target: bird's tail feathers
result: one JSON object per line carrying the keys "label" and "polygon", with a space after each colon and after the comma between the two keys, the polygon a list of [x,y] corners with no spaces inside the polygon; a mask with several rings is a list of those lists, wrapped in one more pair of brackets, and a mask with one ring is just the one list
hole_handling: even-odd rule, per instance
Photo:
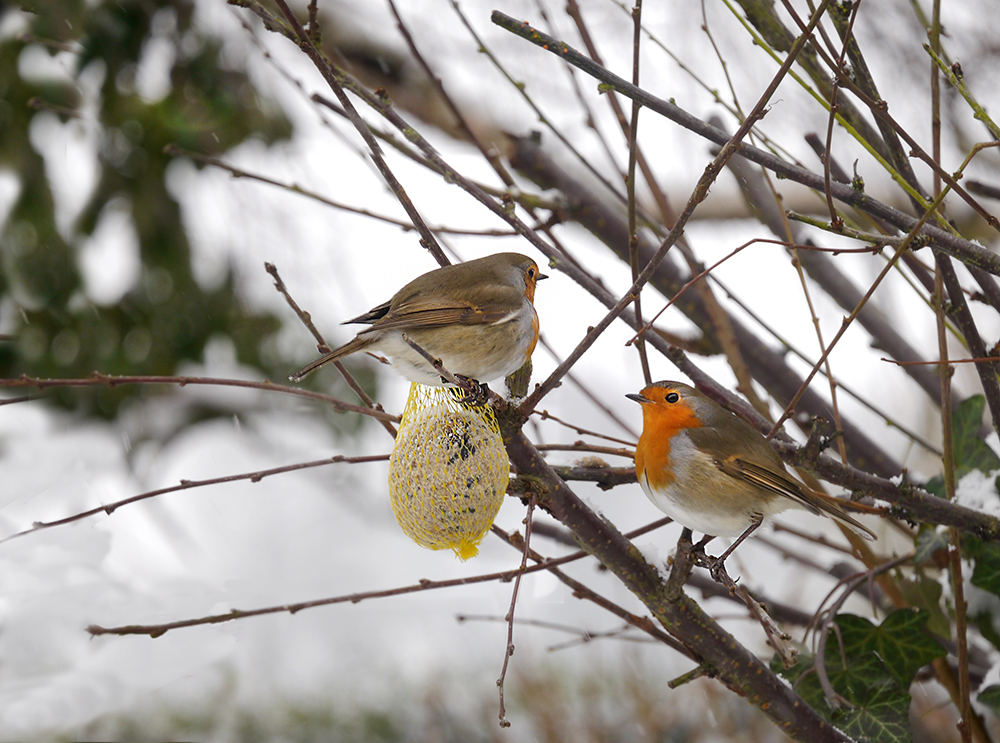
{"label": "bird's tail feathers", "polygon": [[869,541],[877,540],[875,533],[850,516],[845,510],[838,499],[821,493],[809,492],[809,502],[821,511]]}
{"label": "bird's tail feathers", "polygon": [[355,337],[354,339],[311,362],[289,376],[289,380],[295,382],[299,382],[314,371],[327,364],[340,359],[350,354],[364,350],[371,344],[372,340],[368,338]]}
{"label": "bird's tail feathers", "polygon": [[808,488],[784,474],[778,473],[770,469],[739,458],[734,458],[719,465],[723,470],[765,489],[792,499],[801,506],[814,513],[827,515],[851,529],[866,539],[873,540],[878,539],[873,532],[850,516],[845,510],[840,500]]}

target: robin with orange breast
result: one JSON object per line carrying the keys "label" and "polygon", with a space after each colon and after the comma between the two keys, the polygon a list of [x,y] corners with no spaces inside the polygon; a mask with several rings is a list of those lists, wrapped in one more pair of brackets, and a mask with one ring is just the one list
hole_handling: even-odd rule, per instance
{"label": "robin with orange breast", "polygon": [[626,397],[642,404],[643,430],[637,446],[635,459],[637,479],[650,501],[667,515],[686,528],[705,534],[702,546],[714,536],[739,537],[714,563],[712,574],[721,573],[725,558],[768,517],[791,507],[799,507],[833,518],[868,539],[875,539],[874,533],[847,514],[836,499],[808,489],[790,476],[780,458],[764,436],[748,423],[689,385],[672,381],[660,381]]}
{"label": "robin with orange breast", "polygon": [[532,258],[516,253],[500,253],[479,259],[440,268],[421,275],[403,287],[388,301],[345,323],[370,324],[349,342],[312,362],[290,376],[291,381],[299,381],[321,366],[360,351],[377,352],[389,357],[398,372],[411,381],[438,387],[445,383],[432,365],[403,338],[404,334],[454,375],[481,382],[485,382],[504,377],[521,368],[531,356],[538,339],[539,327],[533,301],[537,281],[545,278]]}

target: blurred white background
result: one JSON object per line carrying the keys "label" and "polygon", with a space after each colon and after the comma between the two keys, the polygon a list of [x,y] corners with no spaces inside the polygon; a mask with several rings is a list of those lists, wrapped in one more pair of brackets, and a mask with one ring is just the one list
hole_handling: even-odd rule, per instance
{"label": "blurred white background", "polygon": [[[185,719],[195,739],[244,740],[249,718],[272,740],[290,739],[294,716],[328,715],[362,739],[379,739],[378,719],[406,740],[490,739],[547,741],[546,716],[532,709],[533,700],[550,699],[552,717],[568,720],[565,740],[587,740],[584,722],[597,717],[623,740],[644,740],[654,721],[669,721],[698,740],[730,740],[709,699],[725,699],[746,730],[776,740],[784,739],[745,704],[704,679],[670,692],[664,684],[692,667],[691,662],[634,634],[551,649],[580,635],[617,630],[622,624],[542,572],[524,579],[515,616],[562,625],[565,631],[518,622],[506,685],[510,731],[497,728],[496,682],[503,659],[511,584],[493,582],[170,631],[160,638],[87,635],[86,626],[155,623],[512,569],[521,555],[491,535],[471,562],[418,548],[397,527],[386,495],[387,464],[344,464],[172,493],[73,523],[0,542],[0,739],[34,740],[172,736]],[[392,440],[374,422],[355,423],[306,400],[253,390],[190,386],[165,393],[155,390],[111,423],[88,421],[37,401],[0,407],[0,537],[149,490],[338,455],[387,454]],[[208,287],[232,269],[243,301],[284,317],[272,356],[308,362],[315,346],[262,269],[270,261],[332,345],[350,337],[337,323],[387,299],[401,284],[436,266],[411,231],[319,204],[300,195],[176,158],[169,181],[192,239],[196,277]],[[349,125],[308,101],[313,91],[331,97],[322,80],[289,42],[265,31],[250,13],[217,0],[195,1],[196,23],[225,39],[226,54],[287,112],[295,127],[293,139],[270,148],[250,142],[225,155],[226,163],[372,212],[405,219]],[[589,163],[618,183],[578,104],[575,83],[622,166],[627,149],[593,80],[569,74],[555,58],[490,24],[491,8],[544,25],[543,6],[558,36],[580,45],[560,2],[475,2],[460,7],[485,42]],[[542,124],[474,44],[447,0],[402,0],[398,6],[422,52],[458,102],[485,128],[524,134]],[[642,16],[647,29],[711,88],[725,89],[725,79],[701,26],[706,20],[747,111],[775,71],[720,2],[674,3],[646,3]],[[541,406],[576,425],[634,442],[641,425],[638,408],[623,397],[643,384],[629,329],[619,322],[583,357],[573,374],[630,428],[624,430],[567,381]],[[789,256],[777,245],[757,244],[724,264],[715,273],[790,343],[817,358],[815,334]],[[859,327],[848,334],[830,360],[839,379],[933,441],[935,413],[920,389],[872,348]],[[86,118],[61,122],[53,113],[39,112],[31,139],[43,152],[67,232],[94,183],[98,132]],[[112,306],[140,279],[136,236],[127,216],[109,209],[83,251],[87,301]],[[605,312],[597,302],[557,271],[535,297],[544,339],[559,356],[536,350],[534,382],[544,378]],[[647,114],[640,123],[641,145],[678,209],[711,158],[707,142]],[[730,564],[745,584],[802,607],[814,607],[834,582],[751,539]],[[457,188],[392,152],[388,161],[429,224],[478,229],[505,227]],[[706,265],[767,230],[747,217],[732,177],[722,176],[702,212],[729,218],[695,221],[686,236]],[[355,1],[319,4],[334,22],[323,31],[333,39],[380,44],[405,55],[405,46],[385,3]],[[653,43],[646,43],[641,83],[699,116],[728,115],[707,90]],[[821,168],[800,137],[780,137],[785,130],[825,132],[826,118],[790,81],[781,87],[760,129],[800,148],[791,154],[813,169]],[[609,68],[630,76],[632,20],[615,2],[588,0],[580,5]],[[892,275],[876,296],[884,311],[909,319],[899,331],[920,349],[935,348],[934,316],[899,276]],[[660,517],[635,484],[606,491],[576,483],[573,489],[624,532]],[[856,26],[879,78],[919,74],[901,61],[885,14],[895,12],[870,3]],[[844,395],[840,405],[916,476],[936,474],[934,459]],[[558,230],[576,257],[618,295],[630,286],[629,270],[582,228]],[[457,170],[496,185],[477,150],[417,121],[413,122]],[[260,380],[260,372],[237,364],[229,341],[219,338],[186,374]],[[169,46],[149,43],[136,76],[138,90],[151,101],[166,93]],[[768,655],[761,629],[736,604],[712,599],[705,606],[750,647]],[[445,236],[454,258],[466,260],[502,250],[532,251],[516,238]],[[567,569],[612,600],[642,614],[640,603],[589,559]],[[926,139],[926,101],[885,91],[893,113]],[[71,76],[70,54],[51,57],[28,48],[20,64],[43,75]],[[400,413],[409,384],[378,367],[378,403]],[[974,24],[998,24],[995,13],[947,18],[952,39],[973,42],[986,36]],[[637,539],[646,554],[667,558],[680,531],[675,524]],[[997,97],[998,69],[966,65],[967,78],[984,101]],[[582,437],[549,421],[525,428],[534,442],[571,443]],[[232,408],[232,417],[192,423],[184,409],[204,398]],[[863,290],[883,264],[866,256],[839,260]],[[844,311],[819,295],[816,309],[827,340],[839,329]],[[496,522],[508,531],[523,530],[524,505],[508,497]],[[809,515],[789,514],[779,520],[812,532],[837,532]],[[545,129],[542,140],[582,179],[591,179]],[[886,181],[872,167],[864,172],[869,192],[889,199]],[[683,335],[693,326],[673,309],[658,324]],[[847,166],[864,153],[837,134],[838,158]],[[0,172],[0,221],[18,191]],[[734,380],[721,358],[697,361],[730,386]],[[76,77],[84,97],[95,95],[99,68]],[[676,368],[654,354],[652,378],[677,378]],[[0,34],[18,34],[27,17],[8,11]],[[960,369],[956,385],[967,394],[977,389],[973,372]],[[547,555],[569,549],[538,537],[532,545]],[[650,289],[643,297],[649,315],[666,301]],[[811,545],[778,533],[791,550],[809,552]],[[968,115],[956,131],[983,139]],[[919,33],[911,28],[897,43],[919,46]],[[457,615],[489,615],[494,621],[457,621]],[[327,368],[321,378],[334,388],[336,372]],[[571,463],[576,455],[554,454],[551,461]],[[863,601],[847,605],[870,617]]]}

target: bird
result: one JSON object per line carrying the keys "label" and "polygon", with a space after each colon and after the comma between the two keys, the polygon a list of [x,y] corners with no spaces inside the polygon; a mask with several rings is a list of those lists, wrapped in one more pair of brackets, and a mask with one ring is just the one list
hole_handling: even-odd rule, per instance
{"label": "bird", "polygon": [[344,323],[369,325],[348,342],[313,361],[291,375],[288,379],[297,382],[324,365],[360,351],[377,352],[390,358],[395,369],[410,381],[433,386],[449,385],[431,363],[407,342],[407,338],[440,362],[444,369],[453,375],[482,383],[504,377],[521,368],[530,358],[538,339],[539,325],[533,302],[537,282],[546,278],[532,258],[516,253],[499,253],[482,258],[439,268],[419,276],[400,289],[391,299]]}
{"label": "bird", "polygon": [[847,514],[835,498],[810,490],[791,477],[779,456],[763,435],[747,422],[689,385],[674,381],[659,381],[645,387],[639,393],[625,395],[642,406],[643,429],[636,448],[635,461],[637,479],[650,501],[668,516],[688,529],[705,534],[701,547],[713,537],[738,537],[712,569],[714,576],[728,555],[768,517],[795,506],[832,518],[868,539],[876,539],[873,532]]}

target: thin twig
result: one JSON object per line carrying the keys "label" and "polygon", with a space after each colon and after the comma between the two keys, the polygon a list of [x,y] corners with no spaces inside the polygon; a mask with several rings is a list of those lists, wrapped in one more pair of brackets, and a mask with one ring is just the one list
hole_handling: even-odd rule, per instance
{"label": "thin twig", "polygon": [[513,78],[508,71],[504,68],[485,42],[478,34],[461,9],[457,0],[450,0],[451,7],[474,40],[480,52],[484,54],[504,77],[512,84],[516,92],[521,95],[538,119],[574,156],[585,169],[605,187],[607,191],[623,202],[625,198],[621,191],[613,184],[595,167],[589,158],[585,157],[567,136],[552,124],[550,120],[530,96],[525,86]]}
{"label": "thin twig", "polygon": [[536,447],[540,451],[566,451],[585,452],[603,454],[631,459],[634,458],[635,453],[634,448],[626,449],[600,446],[583,441],[579,441],[573,444],[537,444]]}
{"label": "thin twig", "polygon": [[[583,630],[570,626],[542,620],[524,619],[518,619],[517,623],[522,626],[529,626],[558,631],[579,636],[576,639],[548,646],[545,649],[550,652],[586,644],[594,640],[611,638],[634,642],[651,643],[655,641],[651,638],[638,636],[624,635],[635,628],[627,624],[612,630],[603,631]],[[457,615],[456,620],[460,622],[472,621],[493,622],[504,622],[505,618],[498,615]]]}
{"label": "thin twig", "polygon": [[[439,581],[422,580],[415,584],[389,589],[350,594],[315,600],[267,607],[250,610],[232,610],[225,613],[154,625],[128,625],[116,627],[88,626],[87,631],[93,635],[130,635],[139,634],[159,637],[171,630],[188,627],[222,623],[239,619],[285,612],[293,614],[303,610],[341,603],[358,603],[364,600],[407,594],[430,590],[495,581],[509,582],[518,574],[526,574],[547,570],[588,557],[589,553],[579,550],[562,557],[549,559],[537,565],[475,576]],[[631,533],[630,538],[641,534],[664,523],[662,519]]]}
{"label": "thin twig", "polygon": [[[318,349],[321,354],[329,353],[331,349],[313,323],[310,314],[302,310],[290,294],[281,278],[275,265],[265,262],[265,270],[271,275],[274,280],[276,290],[282,295],[303,324],[310,332],[317,341]],[[338,360],[333,364],[349,386],[367,407],[383,412],[382,406],[375,403],[342,363]],[[381,424],[393,438],[396,434],[396,430],[390,422],[382,420]]]}
{"label": "thin twig", "polygon": [[[376,213],[364,208],[355,206],[328,198],[317,192],[292,183],[284,183],[270,177],[233,166],[220,159],[183,148],[175,144],[169,144],[164,147],[164,153],[173,156],[180,156],[226,171],[235,178],[251,180],[277,187],[339,210],[365,217],[410,231],[415,229],[412,223],[386,215]],[[454,229],[443,226],[435,226],[430,228],[432,232],[453,234],[498,236],[517,234],[510,231],[501,232],[493,230],[464,230]]]}
{"label": "thin twig", "polygon": [[[620,166],[614,150],[603,130],[599,127],[588,97],[589,91],[585,91],[578,78],[577,71],[572,65],[563,63],[562,66],[566,71],[576,101],[581,110],[583,120],[600,146],[609,168],[621,174]],[[567,0],[564,11],[574,22],[583,42],[591,56],[597,59],[589,30],[584,22],[576,0]],[[535,0],[535,6],[541,18],[548,26],[554,35],[560,36],[555,23],[547,12],[545,0]],[[609,96],[601,96],[610,100],[615,95],[611,92]]]}
{"label": "thin twig", "polygon": [[878,360],[900,366],[921,365],[938,366],[945,364],[956,364],[971,363],[975,364],[982,363],[996,363],[1000,362],[1000,357],[996,356],[987,356],[989,357],[966,359],[953,359],[903,362],[883,357]]}
{"label": "thin twig", "polygon": [[[835,227],[843,223],[843,219],[837,214],[831,189],[831,176],[832,142],[834,126],[839,106],[837,101],[840,87],[835,80],[830,93],[830,106],[825,151],[823,159],[824,171],[824,190],[831,222]],[[820,351],[825,353],[825,346],[821,326],[813,304],[805,276],[805,272],[797,250],[793,249],[794,262],[806,303],[809,310]],[[837,392],[837,385],[828,356],[824,364],[829,385],[831,398],[830,402],[835,424],[838,430],[843,430],[839,408]],[[861,3],[855,3],[852,8],[847,32],[836,64],[841,67],[847,54],[848,42]],[[838,437],[836,442],[843,464],[848,462],[846,447],[843,437]]]}
{"label": "thin twig", "polygon": [[350,457],[338,455],[328,458],[262,470],[201,480],[181,480],[179,484],[142,493],[109,503],[53,521],[36,521],[30,528],[0,539],[0,544],[46,529],[67,524],[100,514],[112,515],[119,508],[147,499],[174,492],[245,480],[255,483],[267,477],[294,471],[340,463],[354,464],[387,461],[390,455],[374,455]]}
{"label": "thin twig", "polygon": [[540,420],[551,420],[582,435],[592,436],[598,438],[627,446],[635,447],[635,441],[629,441],[603,434],[599,432],[583,428],[574,424],[568,422],[554,415],[547,410],[536,410],[532,413],[540,418]]}
{"label": "thin twig", "polygon": [[947,188],[939,195],[921,217],[907,236],[908,240],[899,246],[886,265],[878,275],[858,304],[848,317],[844,319],[838,331],[817,362],[803,380],[799,388],[773,426],[769,435],[773,435],[791,414],[799,400],[822,365],[871,297],[877,288],[905,251],[910,249],[912,242],[943,200],[947,192]]}
{"label": "thin twig", "polygon": [[472,396],[481,394],[482,389],[470,380],[458,377],[444,367],[442,361],[436,358],[414,341],[406,332],[401,334],[402,340],[427,361],[442,378],[449,383],[465,391],[468,395]]}
{"label": "thin twig", "polygon": [[527,565],[529,552],[533,513],[537,503],[537,496],[533,494],[529,499],[526,515],[523,521],[525,528],[521,565],[514,580],[509,610],[505,617],[508,627],[507,639],[502,667],[500,675],[496,682],[499,694],[499,724],[501,728],[508,728],[511,724],[506,718],[506,713],[504,701],[504,683],[510,659],[515,651],[513,640],[514,616],[521,580]]}
{"label": "thin twig", "polygon": [[792,667],[798,654],[798,650],[789,643],[791,637],[781,629],[763,606],[751,596],[745,585],[740,585],[735,592],[744,602],[752,615],[756,618],[764,630],[770,644],[775,650],[786,668]]}
{"label": "thin twig", "polygon": [[[987,348],[978,329],[975,319],[970,310],[953,264],[947,255],[935,253],[936,262],[950,301],[951,314],[961,333],[970,354],[974,358],[988,358]],[[997,367],[995,363],[987,362],[974,367],[980,379],[995,430],[1000,432],[1000,383],[997,378]]]}
{"label": "thin twig", "polygon": [[[630,424],[623,420],[601,395],[599,395],[580,379],[578,375],[570,371],[565,378],[576,386],[591,402],[595,407],[634,439],[637,439],[639,435]],[[556,361],[561,363],[561,357],[547,341],[544,334],[539,334],[539,345],[546,349]]]}
{"label": "thin twig", "polygon": [[469,124],[459,107],[448,93],[442,81],[435,73],[420,51],[413,37],[398,10],[394,0],[389,0],[389,7],[397,23],[397,27],[402,35],[413,57],[424,71],[434,87],[438,94],[448,107],[465,136],[479,149],[480,153],[508,189],[514,186],[515,182],[504,166],[499,154],[495,148],[484,143]]}
{"label": "thin twig", "polygon": [[[946,256],[939,256],[935,279],[934,304],[940,365],[939,370],[942,400],[941,414],[942,422],[943,473],[945,497],[953,503],[956,497],[956,466],[954,442],[953,413],[951,402],[951,380],[955,369],[949,364],[945,305],[946,294],[955,300],[951,284],[957,283],[953,269]],[[948,529],[949,537],[948,555],[950,576],[954,600],[955,628],[957,647],[958,671],[957,699],[953,699],[959,712],[958,727],[963,743],[971,743],[973,727],[971,713],[966,612],[961,554],[961,532],[953,526]],[[934,0],[931,42],[937,46],[940,32],[940,0]],[[983,346],[976,331],[977,346],[966,336],[970,350],[974,354]],[[935,151],[939,155],[940,131],[938,126],[934,143]],[[937,69],[932,66],[931,73],[933,81],[937,81]],[[939,120],[939,102],[935,96],[935,112]],[[940,192],[940,181],[935,179],[935,191]]]}
{"label": "thin twig", "polygon": [[[742,141],[757,122],[765,115],[768,102],[803,47],[807,38],[807,34],[796,40],[785,62],[773,78],[744,122],[733,136],[728,140],[710,165],[706,167],[683,211],[656,253],[636,279],[628,292],[597,325],[592,328],[574,350],[524,402],[519,409],[523,420],[527,418],[526,412],[535,408],[541,398],[554,388],[569,369],[638,295],[666,254],[667,250],[677,242],[696,208],[707,196],[710,188],[727,162],[738,150]],[[527,38],[537,37],[538,33],[525,24],[518,24],[497,10],[491,16],[494,22]],[[812,27],[816,25],[830,0],[824,0],[810,22]],[[564,56],[569,54],[570,48],[565,44],[554,41]]]}
{"label": "thin twig", "polygon": [[[542,556],[533,550],[529,550],[529,557],[539,564],[533,567],[549,566],[549,572],[571,589],[575,597],[588,600],[624,620],[629,624],[644,632],[654,639],[688,657],[693,657],[685,647],[657,626],[647,617],[641,617],[628,611],[598,594],[580,582],[572,578],[556,566],[556,561]],[[524,546],[516,534],[509,534],[494,525],[491,531],[516,549],[523,550]],[[626,538],[631,539],[669,521],[669,519],[663,519],[626,534]]]}
{"label": "thin twig", "polygon": [[380,420],[398,422],[399,417],[385,412],[348,403],[330,395],[295,387],[277,384],[267,380],[256,382],[245,380],[205,377],[152,375],[148,376],[126,375],[116,376],[95,372],[88,378],[44,379],[31,377],[23,374],[16,378],[0,379],[0,388],[16,388],[31,387],[41,390],[52,388],[77,387],[104,387],[113,388],[120,385],[147,384],[154,385],[158,384],[184,386],[195,385],[239,387],[281,393],[306,398],[329,405],[339,412],[353,412]]}
{"label": "thin twig", "polygon": [[[638,152],[637,140],[639,117],[641,106],[633,100],[631,118],[627,133],[629,157],[626,181],[627,187],[627,210],[629,237],[629,260],[633,283],[639,275],[638,255],[638,246],[635,181]],[[632,81],[634,85],[639,86],[640,47],[641,33],[641,0],[636,0],[633,10],[633,60]],[[640,337],[636,345],[645,384],[650,385],[652,381],[645,343]],[[634,310],[637,321],[642,323],[641,294],[635,297]],[[612,93],[608,99],[618,101]]]}
{"label": "thin twig", "polygon": [[[772,530],[775,532],[784,532],[795,536],[802,540],[814,543],[818,545],[844,554],[850,556],[854,556],[854,551],[849,547],[831,542],[824,534],[817,535],[808,533],[779,522],[772,522]],[[764,535],[759,535],[755,538],[757,542],[768,543],[768,538]],[[772,545],[778,547],[777,542]]]}
{"label": "thin twig", "polygon": [[[824,167],[825,195],[832,225],[841,225],[844,220],[837,214],[831,189],[832,169],[831,165],[832,157],[832,142],[834,126],[836,115],[839,111],[838,97],[840,89],[839,81],[835,79],[831,88],[827,135],[822,159]],[[838,68],[843,66],[845,58],[847,54],[848,44],[860,4],[856,2],[851,9],[851,14],[840,52],[835,64]]]}
{"label": "thin twig", "polygon": [[554,559],[542,564],[492,573],[439,581],[423,579],[415,584],[389,589],[356,593],[314,600],[247,610],[234,609],[229,612],[166,623],[149,625],[126,625],[114,627],[106,627],[91,624],[86,630],[92,635],[148,635],[155,638],[175,629],[228,622],[234,620],[285,612],[293,614],[303,610],[343,603],[358,603],[365,600],[383,598],[431,590],[489,582],[509,582],[518,575],[542,571],[587,557],[587,553],[579,551],[570,555]]}
{"label": "thin twig", "polygon": [[[568,61],[610,87],[674,122],[719,145],[724,145],[730,141],[729,136],[673,104],[636,87],[575,51],[568,45],[496,10],[491,17],[495,23],[553,54]],[[918,228],[938,246],[963,262],[977,266],[995,275],[1000,275],[1000,257],[971,241],[957,236],[923,221]],[[908,231],[917,226],[917,219],[853,189],[849,185],[833,183],[830,190],[837,200]],[[743,143],[738,146],[739,153],[747,159],[775,172],[780,176],[820,191],[824,188],[824,178],[800,166],[792,164],[764,150]]]}
{"label": "thin twig", "polygon": [[404,209],[421,236],[421,243],[443,267],[449,262],[435,239],[433,232],[429,229],[404,189],[385,161],[383,152],[378,142],[347,96],[340,77],[319,51],[308,34],[303,28],[285,0],[275,1],[295,35],[300,48],[312,61],[338,99],[348,117],[368,146],[373,160],[386,183]]}

